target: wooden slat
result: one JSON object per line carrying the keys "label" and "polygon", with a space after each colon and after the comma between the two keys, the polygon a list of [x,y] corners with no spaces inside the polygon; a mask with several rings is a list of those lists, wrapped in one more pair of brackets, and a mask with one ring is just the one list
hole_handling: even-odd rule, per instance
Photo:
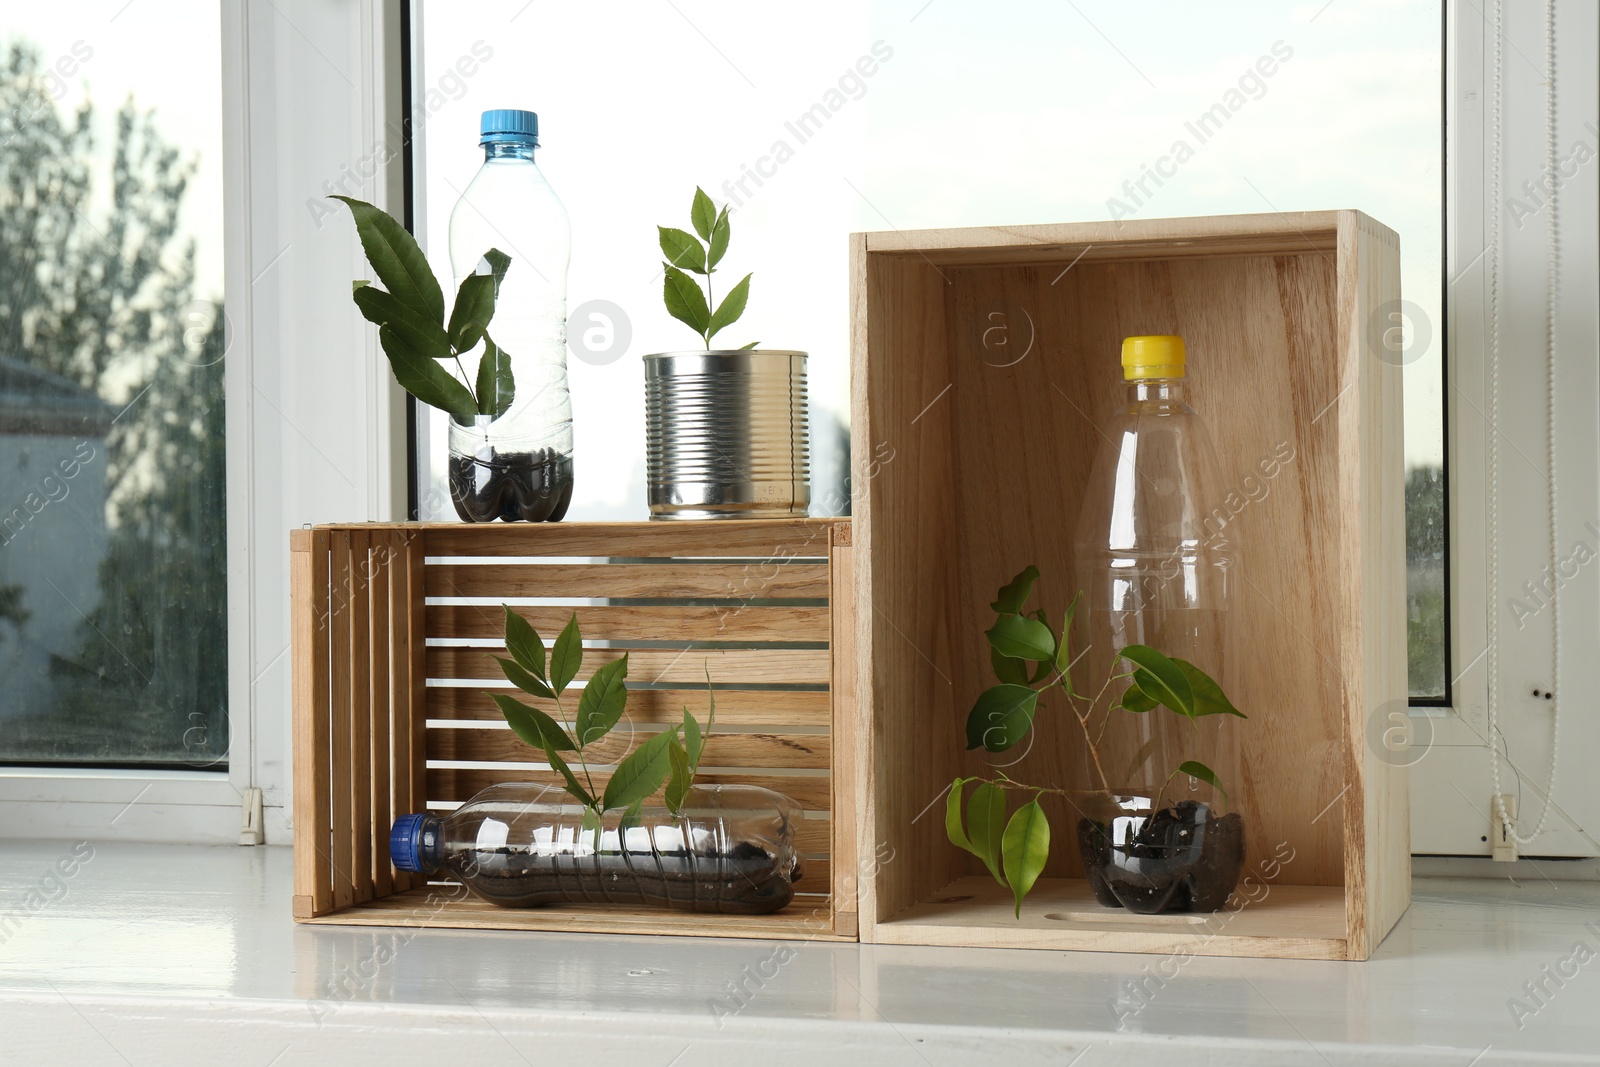
{"label": "wooden slat", "polygon": [[328,586],[327,534],[308,530],[292,530],[291,535],[291,578],[293,669],[294,878],[295,882],[294,916],[307,918],[328,912],[333,904],[329,843],[329,660],[327,636]]}
{"label": "wooden slat", "polygon": [[875,943],[995,947],[1188,955],[1318,959],[1343,959],[1347,950],[1343,889],[1336,886],[1271,885],[1260,901],[1230,911],[1141,915],[1098,906],[1085,881],[1047,878],[1038,881],[1017,918],[1011,893],[986,875],[964,877],[875,927]]}
{"label": "wooden slat", "polygon": [[[708,767],[826,769],[830,766],[831,738],[821,734],[739,734],[714,732],[706,741],[701,764]],[[449,728],[430,728],[427,732],[427,757],[436,761],[540,762],[543,757],[509,729]],[[591,767],[601,759],[619,759],[631,749],[636,739],[620,729],[604,741],[616,739],[616,744],[599,753],[590,745],[589,755]]]}
{"label": "wooden slat", "polygon": [[[390,647],[389,661],[391,705],[391,814],[395,816],[419,810],[425,805],[425,797],[413,796],[410,766],[412,757],[411,734],[411,696],[409,570],[404,552],[405,534],[396,533],[390,543],[389,575],[390,595],[388,604]],[[392,871],[392,890],[401,893],[413,884],[410,872]],[[417,714],[421,716],[423,707],[417,706]]]}
{"label": "wooden slat", "polygon": [[832,608],[831,661],[832,729],[833,839],[829,850],[836,868],[847,876],[834,883],[835,933],[854,935],[857,929],[859,883],[865,875],[859,860],[855,799],[858,776],[859,727],[862,720],[858,706],[855,679],[856,624],[851,526],[835,527],[830,565],[832,588],[830,603]]}
{"label": "wooden slat", "polygon": [[[665,605],[633,606],[523,606],[514,609],[550,642],[575,612],[584,638],[594,640],[756,641],[823,642],[830,640],[827,607],[745,606],[738,604],[718,607]],[[427,608],[427,636],[493,640],[504,635],[504,617],[499,605],[434,605]]]}
{"label": "wooden slat", "polygon": [[[737,650],[717,649],[661,650],[586,649],[578,679],[587,679],[598,667],[629,655],[629,680],[637,684],[704,683],[708,669],[712,682],[719,690],[745,683],[827,684],[829,677],[829,655],[827,649],[767,649]],[[428,647],[426,654],[427,677],[437,679],[504,679],[503,670],[493,657],[509,655],[503,647],[487,648],[449,647]]]}
{"label": "wooden slat", "polygon": [[717,523],[713,536],[703,524],[668,522],[528,524],[511,526],[496,524],[417,524],[407,528],[423,533],[427,555],[448,557],[537,555],[575,557],[589,556],[662,557],[730,556],[745,555],[786,558],[826,555],[830,529],[842,520],[812,518],[792,520],[745,520]]}
{"label": "wooden slat", "polygon": [[[409,643],[407,655],[410,689],[409,702],[413,710],[410,720],[410,771],[412,804],[407,811],[416,812],[425,810],[427,794],[426,745],[426,722],[424,714],[415,713],[426,707],[425,634],[425,538],[409,537],[404,552],[408,597],[407,609],[409,613],[407,633]],[[422,875],[413,875],[413,882],[421,882]]]}
{"label": "wooden slat", "polygon": [[386,896],[392,891],[390,858],[388,849],[389,831],[393,819],[390,782],[392,763],[390,744],[391,703],[390,698],[390,563],[389,558],[392,535],[385,531],[373,534],[371,557],[372,574],[369,586],[369,600],[371,704],[371,771],[372,887],[375,896]]}
{"label": "wooden slat", "polygon": [[469,597],[698,598],[742,600],[768,598],[826,598],[828,591],[828,567],[817,564],[667,564],[437,564],[426,567],[426,594],[430,597]]}
{"label": "wooden slat", "polygon": [[[506,770],[490,768],[457,769],[431,768],[426,771],[428,800],[460,804],[488,786],[511,780],[535,782],[561,788],[562,780],[556,772],[521,769]],[[804,810],[827,811],[831,802],[830,777],[823,775],[787,775],[779,773],[718,773],[704,772],[695,777],[698,784],[731,784],[754,785],[776,790],[794,799]]]}
{"label": "wooden slat", "polygon": [[371,744],[372,728],[370,634],[370,533],[361,531],[351,534],[352,583],[351,588],[351,657],[352,671],[351,709],[351,774],[348,785],[352,793],[352,877],[355,902],[365,902],[372,898],[373,849],[372,844]]}
{"label": "wooden slat", "polygon": [[[784,910],[765,916],[731,916],[705,915],[657,909],[572,905],[557,908],[503,909],[476,899],[457,886],[420,886],[407,893],[310,921],[324,925],[393,927],[417,925],[419,915],[426,915],[426,925],[441,928],[578,933],[620,933],[644,936],[702,936],[780,940],[836,942],[854,940],[832,933],[827,899],[801,894]],[[797,888],[818,877],[809,871]]]}
{"label": "wooden slat", "polygon": [[343,531],[329,534],[331,618],[329,634],[332,661],[330,722],[332,787],[330,793],[331,864],[332,869],[334,908],[345,908],[354,902],[352,796],[351,720],[352,674],[351,642],[352,586],[351,534]]}
{"label": "wooden slat", "polygon": [[[767,691],[718,688],[715,692],[717,725],[726,727],[745,726],[784,727],[829,727],[832,717],[830,693],[818,691]],[[708,703],[705,687],[670,689],[629,689],[626,715],[636,723],[681,723],[683,708],[686,704],[702,720]],[[426,689],[428,719],[501,720],[503,715],[483,688],[434,686]],[[538,698],[527,698],[535,704]]]}

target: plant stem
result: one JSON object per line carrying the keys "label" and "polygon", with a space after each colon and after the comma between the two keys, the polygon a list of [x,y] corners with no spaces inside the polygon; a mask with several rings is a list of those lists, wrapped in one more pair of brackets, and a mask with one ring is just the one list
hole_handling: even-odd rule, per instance
{"label": "plant stem", "polygon": [[[711,269],[708,262],[707,268],[706,283],[708,314],[714,315],[715,311],[714,293],[712,287]],[[708,351],[711,347],[710,321],[708,317],[708,324],[707,331],[704,336],[704,342]]]}
{"label": "plant stem", "polygon": [[[598,804],[595,787],[587,765],[585,750],[585,740],[580,733],[577,737],[578,754],[580,762],[592,801],[592,806],[597,816],[601,813]],[[558,713],[563,721],[567,719],[561,705],[560,696],[556,694],[554,698]]]}
{"label": "plant stem", "polygon": [[474,385],[472,379],[469,379],[465,373],[464,366],[461,362],[459,353],[454,353],[453,358],[456,363],[464,384],[470,394],[473,398],[475,407],[481,412],[482,408],[481,399],[476,394]]}

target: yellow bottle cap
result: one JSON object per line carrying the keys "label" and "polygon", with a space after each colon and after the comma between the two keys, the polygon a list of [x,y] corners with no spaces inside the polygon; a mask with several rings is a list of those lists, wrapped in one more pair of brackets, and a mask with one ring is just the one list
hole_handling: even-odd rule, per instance
{"label": "yellow bottle cap", "polygon": [[1164,378],[1183,378],[1185,374],[1186,350],[1183,337],[1175,335],[1145,335],[1125,337],[1122,347],[1122,362],[1125,380]]}

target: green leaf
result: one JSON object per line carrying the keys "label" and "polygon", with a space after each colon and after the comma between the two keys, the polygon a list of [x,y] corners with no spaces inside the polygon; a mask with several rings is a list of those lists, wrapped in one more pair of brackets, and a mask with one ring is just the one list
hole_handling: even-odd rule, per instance
{"label": "green leaf", "polygon": [[415,240],[396,219],[371,204],[345,196],[333,196],[349,207],[354,217],[359,237],[369,263],[387,290],[416,313],[442,326],[444,319],[444,297],[439,284]]}
{"label": "green leaf", "polygon": [[713,202],[701,188],[696,187],[691,209],[691,220],[696,233],[703,239],[710,239],[718,217],[716,208]]}
{"label": "green leaf", "polygon": [[493,316],[495,308],[496,280],[488,274],[472,274],[464,278],[459,287],[448,325],[448,341],[454,352],[459,353],[472,349],[482,337]]}
{"label": "green leaf", "polygon": [[669,748],[670,774],[664,797],[666,805],[673,815],[680,814],[687,793],[693,781],[694,773],[689,755],[675,735]]}
{"label": "green leaf", "polygon": [[655,735],[637,748],[615,769],[606,785],[601,805],[603,810],[626,806],[643,799],[658,791],[666,781],[671,769],[671,748],[677,741],[676,732],[669,730]]}
{"label": "green leaf", "polygon": [[703,751],[704,743],[704,737],[697,719],[692,714],[685,706],[683,723],[684,741],[687,757],[692,767],[698,768]]}
{"label": "green leaf", "polygon": [[495,657],[507,679],[524,692],[548,699],[555,699],[555,694],[545,680],[537,677],[525,670],[514,661],[499,657]]}
{"label": "green leaf", "polygon": [[421,402],[446,412],[461,425],[471,425],[478,407],[471,393],[432,357],[406,346],[391,326],[382,326],[379,332],[380,341],[398,383]]}
{"label": "green leaf", "polygon": [[447,358],[450,354],[449,342],[445,331],[439,324],[418,313],[389,293],[362,282],[353,290],[353,301],[368,321],[379,326],[390,326],[401,342],[408,348],[434,358]]}
{"label": "green leaf", "polygon": [[1056,643],[1048,626],[1035,618],[1012,614],[1000,616],[993,627],[986,632],[992,649],[1007,657],[1035,662],[1048,662],[1054,659],[1056,652]]}
{"label": "green leaf", "polygon": [[481,274],[485,273],[483,269],[485,264],[489,267],[488,273],[494,280],[496,297],[498,297],[499,290],[511,262],[511,257],[496,248],[491,248],[482,257],[476,273]]}
{"label": "green leaf", "polygon": [[1151,647],[1137,644],[1127,646],[1118,654],[1144,670],[1137,673],[1135,679],[1142,691],[1173,711],[1189,717],[1194,716],[1193,695],[1187,678],[1171,659]]}
{"label": "green leaf", "polygon": [[493,342],[488,333],[483,333],[485,348],[480,357],[476,385],[478,413],[499,419],[510,409],[515,397],[515,390],[510,356]]}
{"label": "green leaf", "polygon": [[1178,772],[1201,780],[1212,786],[1222,797],[1224,801],[1228,803],[1228,795],[1213,771],[1203,764],[1197,761],[1185,761],[1179,765]]}
{"label": "green leaf", "polygon": [[593,803],[591,799],[582,816],[581,828],[586,833],[593,833],[593,846],[598,852],[601,842],[601,832],[602,828],[600,814],[592,807]]}
{"label": "green leaf", "polygon": [[998,614],[1020,615],[1023,607],[1040,575],[1038,568],[1034,565],[1030,565],[999,590],[996,601],[991,604],[992,609]]}
{"label": "green leaf", "polygon": [[582,640],[575,612],[556,640],[551,654],[549,679],[558,694],[562,694],[581,667],[583,655]]}
{"label": "green leaf", "polygon": [[1174,658],[1173,660],[1190,684],[1194,699],[1194,714],[1195,718],[1216,714],[1229,714],[1242,718],[1248,718],[1235,707],[1224,693],[1218,683],[1198,668],[1185,660]]}
{"label": "green leaf", "polygon": [[557,722],[542,711],[522,704],[510,696],[500,693],[490,693],[514,732],[527,743],[537,748],[548,750],[571,751],[576,747],[570,738]]}
{"label": "green leaf", "polygon": [[619,842],[629,827],[640,825],[642,821],[642,808],[643,804],[642,800],[635,802],[627,808],[619,820],[618,827]]}
{"label": "green leaf", "polygon": [[1021,685],[1027,684],[1029,677],[1024,661],[1003,655],[991,645],[990,654],[992,667],[998,680],[1003,683]]}
{"label": "green leaf", "polygon": [[1023,899],[1032,888],[1043,871],[1049,856],[1050,831],[1047,818],[1037,798],[1019,809],[1008,822],[1003,835],[1002,852],[1007,882],[1014,893],[1016,917],[1020,918],[1020,910]]}
{"label": "green leaf", "polygon": [[738,351],[745,351],[754,350],[760,343],[758,340],[739,347]]}
{"label": "green leaf", "polygon": [[714,269],[722,259],[727,249],[731,232],[729,220],[729,209],[725,206],[718,215],[713,225],[709,240],[708,267]]}
{"label": "green leaf", "polygon": [[1024,686],[1009,684],[1003,684],[987,690],[980,696],[969,714],[967,725],[968,750],[982,747],[991,752],[1005,751],[1025,737],[1031,726],[1037,702],[1037,692]]}
{"label": "green leaf", "polygon": [[680,229],[658,226],[659,244],[669,264],[675,267],[703,275],[707,274],[706,250],[699,240],[692,235]]}
{"label": "green leaf", "polygon": [[951,784],[946,800],[946,817],[945,822],[948,839],[955,845],[975,855],[978,854],[965,830],[962,815],[962,804],[964,791],[967,779],[957,778]]}
{"label": "green leaf", "polygon": [[575,725],[578,739],[585,747],[609,732],[620,718],[626,706],[627,694],[625,684],[628,668],[628,654],[624,653],[621,659],[603,665],[595,671],[581,692]]}
{"label": "green leaf", "polygon": [[[1119,706],[1129,711],[1137,713],[1146,713],[1158,705],[1157,700],[1144,691],[1138,683],[1138,675],[1146,673],[1141,670],[1135,672],[1135,676],[1122,696]],[[1156,684],[1153,680],[1152,685]]]}
{"label": "green leaf", "polygon": [[[592,807],[595,802],[593,797],[587,792],[579,782],[564,759],[551,747],[546,747],[544,752],[548,763],[562,775],[566,782],[567,792],[586,806]],[[586,826],[588,825],[586,813]]]}
{"label": "green leaf", "polygon": [[748,298],[751,275],[747,275],[731,289],[720,303],[711,319],[707,333],[707,341],[718,332],[738,319],[744,312]]}
{"label": "green leaf", "polygon": [[967,815],[968,834],[974,854],[982,859],[995,879],[1002,885],[1006,885],[1001,866],[1001,851],[1006,802],[1005,791],[1002,787],[984,781],[976,787],[968,804]]}
{"label": "green leaf", "polygon": [[704,294],[697,283],[686,274],[674,267],[664,264],[664,303],[670,315],[689,326],[698,334],[705,335],[709,326],[711,315],[706,303]]}
{"label": "green leaf", "polygon": [[505,615],[505,637],[508,650],[519,665],[540,679],[546,678],[546,650],[541,637],[527,621],[507,605],[502,604]]}
{"label": "green leaf", "polygon": [[1070,650],[1072,626],[1074,622],[1076,609],[1082,596],[1081,591],[1075,595],[1066,612],[1063,622],[1054,665],[1061,676],[1063,686],[1069,694],[1075,694],[1070,673],[1072,658]]}

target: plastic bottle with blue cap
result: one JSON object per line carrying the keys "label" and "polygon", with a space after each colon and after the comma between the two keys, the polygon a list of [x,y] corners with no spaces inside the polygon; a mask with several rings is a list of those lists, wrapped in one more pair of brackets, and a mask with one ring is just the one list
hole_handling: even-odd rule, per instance
{"label": "plastic bottle with blue cap", "polygon": [[480,140],[485,162],[451,211],[448,248],[456,283],[486,268],[481,256],[496,247],[511,258],[501,285],[489,334],[509,358],[515,395],[508,410],[497,418],[481,414],[471,426],[450,422],[450,489],[457,513],[465,521],[558,521],[565,515],[573,492],[573,431],[566,362],[566,279],[570,253],[570,228],[566,210],[533,159],[540,143],[538,114],[528,110],[496,109],[481,113]]}

